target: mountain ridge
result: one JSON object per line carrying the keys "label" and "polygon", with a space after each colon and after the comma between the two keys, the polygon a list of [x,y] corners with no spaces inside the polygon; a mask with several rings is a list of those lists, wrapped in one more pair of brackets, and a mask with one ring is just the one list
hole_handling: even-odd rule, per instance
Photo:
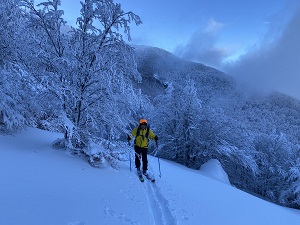
{"label": "mountain ridge", "polygon": [[[142,92],[152,98],[154,98],[157,93],[163,94],[165,87],[170,83],[175,83],[180,85],[189,78],[194,80],[198,87],[201,100],[206,102],[216,94],[220,97],[225,93],[231,91],[236,85],[233,78],[223,72],[200,63],[184,60],[165,50],[156,47],[144,46],[134,46],[137,60],[137,68],[142,76],[142,83],[135,87],[142,88]],[[151,84],[159,89],[159,91],[147,88],[146,86]],[[214,86],[214,93],[210,92]]]}

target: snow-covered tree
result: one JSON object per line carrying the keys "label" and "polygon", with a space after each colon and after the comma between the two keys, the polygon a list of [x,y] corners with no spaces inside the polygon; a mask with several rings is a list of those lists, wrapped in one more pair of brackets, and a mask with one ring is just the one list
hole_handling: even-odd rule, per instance
{"label": "snow-covered tree", "polygon": [[187,165],[191,166],[197,157],[199,149],[198,146],[199,140],[197,131],[199,118],[201,117],[201,102],[198,98],[196,89],[193,80],[189,79],[183,89],[180,86],[169,84],[166,90],[165,95],[157,97],[155,100],[156,104],[156,111],[154,115],[156,122],[156,127],[164,145],[161,150],[160,154],[164,157],[172,159]]}
{"label": "snow-covered tree", "polygon": [[22,66],[22,62],[20,62],[20,56],[24,50],[26,45],[26,42],[23,35],[24,17],[18,6],[20,1],[2,0],[0,5],[0,24],[1,22],[0,31],[0,96],[1,100],[0,105],[0,126],[3,131],[15,131],[23,127],[27,122],[26,117],[30,117],[27,112],[28,107],[27,107],[31,99],[30,88],[28,85],[28,75]]}
{"label": "snow-covered tree", "polygon": [[[300,209],[300,158],[298,158],[292,163],[292,164],[287,174],[287,181],[289,184],[285,189],[281,190],[281,193],[279,201],[282,204],[287,205],[294,208]],[[299,152],[297,155],[299,156]]]}
{"label": "snow-covered tree", "polygon": [[129,23],[134,21],[137,25],[141,23],[140,18],[131,12],[125,13],[121,8],[121,4],[116,4],[109,0],[101,1],[97,0],[87,0],[82,3],[81,15],[77,20],[78,28],[71,30],[70,55],[74,62],[73,69],[72,83],[76,90],[73,94],[72,99],[75,109],[72,114],[71,119],[75,126],[75,142],[80,145],[87,146],[91,137],[101,137],[110,140],[116,139],[131,121],[129,116],[136,106],[129,103],[128,99],[135,98],[135,93],[131,84],[131,79],[141,79],[136,69],[136,64],[134,58],[133,49],[125,43],[119,29],[122,28],[130,40],[130,32]]}
{"label": "snow-covered tree", "polygon": [[24,102],[27,101],[28,95],[27,88],[24,88],[24,85],[22,81],[22,76],[24,76],[23,71],[19,70],[18,66],[14,66],[9,64],[4,66],[1,66],[0,71],[0,99],[1,97],[0,106],[0,129],[4,132],[13,132],[18,130],[22,128],[26,123],[25,115],[24,111],[25,109]]}
{"label": "snow-covered tree", "polygon": [[160,153],[159,151],[160,156],[177,161],[178,159],[178,154],[182,153],[183,145],[181,138],[181,123],[182,119],[180,115],[180,108],[178,102],[179,95],[177,87],[173,87],[173,83],[169,83],[164,95],[159,96],[154,99],[155,106],[155,110],[152,115],[153,119],[151,120],[155,121],[155,125],[157,130],[157,134],[160,138],[160,143],[163,143],[163,145],[160,145]]}
{"label": "snow-covered tree", "polygon": [[[36,105],[36,119],[38,124],[50,122],[56,127],[63,131],[65,135],[65,146],[72,147],[70,140],[73,126],[68,115],[72,110],[73,107],[69,105],[68,98],[68,94],[73,92],[73,88],[70,84],[70,80],[72,76],[70,68],[71,63],[66,52],[68,44],[68,35],[62,31],[67,22],[63,18],[63,10],[60,9],[61,0],[50,0],[42,2],[35,6],[34,1],[26,0],[21,1],[28,21],[26,28],[28,33],[29,44],[31,48],[30,51],[25,52],[23,63],[31,74],[32,78],[31,82],[35,87],[35,91],[37,94],[36,102],[41,104]],[[39,110],[44,103],[47,102],[55,114],[49,116],[49,110]]]}
{"label": "snow-covered tree", "polygon": [[281,192],[286,186],[285,178],[288,171],[291,165],[290,163],[291,161],[292,145],[287,139],[285,134],[273,131],[273,133],[269,135],[263,134],[256,137],[254,141],[255,147],[258,153],[256,159],[258,166],[259,170],[259,174],[256,176],[256,180],[255,184],[257,193],[263,196],[266,196],[274,201],[278,201]]}
{"label": "snow-covered tree", "polygon": [[[62,31],[66,23],[63,18],[63,11],[59,9],[60,0],[50,0],[40,3],[35,7],[32,1],[24,0],[23,5],[29,13],[29,27],[33,33],[32,40],[33,51],[31,56],[40,56],[27,64],[33,74],[35,84],[39,92],[49,97],[49,101],[53,103],[60,119],[61,126],[65,133],[65,146],[75,149],[80,149],[88,147],[90,141],[101,138],[111,140],[117,137],[123,131],[130,120],[130,114],[136,106],[133,101],[128,101],[134,104],[128,104],[127,99],[137,98],[131,84],[131,78],[141,79],[137,71],[132,48],[127,45],[123,40],[120,29],[130,38],[130,30],[129,23],[133,22],[137,25],[141,23],[140,18],[131,12],[126,13],[121,9],[121,5],[109,0],[87,0],[82,3],[81,15],[77,21],[79,26],[67,34]],[[33,70],[39,66],[40,70]],[[46,100],[46,97],[38,99]],[[56,96],[57,102],[53,101]]]}
{"label": "snow-covered tree", "polygon": [[201,102],[197,96],[197,90],[194,81],[190,79],[188,79],[184,88],[183,89],[181,96],[178,100],[180,101],[180,106],[182,115],[182,135],[184,146],[184,158],[185,164],[189,166],[194,166],[195,162],[199,155],[199,134],[198,129],[200,124],[198,123],[202,116],[201,113]]}

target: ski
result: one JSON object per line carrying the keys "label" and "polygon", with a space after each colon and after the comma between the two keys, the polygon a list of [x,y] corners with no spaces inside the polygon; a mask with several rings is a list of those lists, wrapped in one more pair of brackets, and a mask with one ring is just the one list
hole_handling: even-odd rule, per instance
{"label": "ski", "polygon": [[147,177],[146,178],[152,182],[155,182],[155,178],[148,174],[147,174],[143,176]]}
{"label": "ski", "polygon": [[155,178],[152,176],[148,174],[142,174],[141,172],[137,172],[137,175],[138,177],[141,182],[144,182],[145,179],[143,178],[145,177],[152,182],[155,182]]}
{"label": "ski", "polygon": [[137,173],[138,177],[141,182],[144,182],[144,179],[142,174],[141,173]]}

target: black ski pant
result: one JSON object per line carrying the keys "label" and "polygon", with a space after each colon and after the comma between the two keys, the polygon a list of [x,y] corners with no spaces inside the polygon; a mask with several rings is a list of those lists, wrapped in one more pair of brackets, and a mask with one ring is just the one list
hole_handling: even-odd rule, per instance
{"label": "black ski pant", "polygon": [[143,171],[147,170],[148,163],[147,156],[148,148],[143,148],[136,146],[134,146],[135,154],[135,164],[136,168],[140,168],[141,164],[140,159],[142,159],[143,165],[142,170],[143,168]]}

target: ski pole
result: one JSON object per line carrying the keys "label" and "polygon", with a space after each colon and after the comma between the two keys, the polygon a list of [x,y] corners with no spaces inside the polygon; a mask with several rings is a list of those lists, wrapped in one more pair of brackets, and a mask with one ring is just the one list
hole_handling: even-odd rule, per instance
{"label": "ski pole", "polygon": [[[158,158],[159,172],[159,176],[161,179],[162,174],[161,176],[161,172],[160,161],[159,156],[156,158]],[[156,154],[158,151],[158,143],[156,140]]]}
{"label": "ski pole", "polygon": [[130,173],[132,171],[131,164],[131,153],[129,151],[129,155],[130,167]]}
{"label": "ski pole", "polygon": [[[129,155],[130,169],[130,173],[132,171],[131,164],[131,153],[129,149]],[[130,141],[128,139],[128,144],[130,147]]]}

